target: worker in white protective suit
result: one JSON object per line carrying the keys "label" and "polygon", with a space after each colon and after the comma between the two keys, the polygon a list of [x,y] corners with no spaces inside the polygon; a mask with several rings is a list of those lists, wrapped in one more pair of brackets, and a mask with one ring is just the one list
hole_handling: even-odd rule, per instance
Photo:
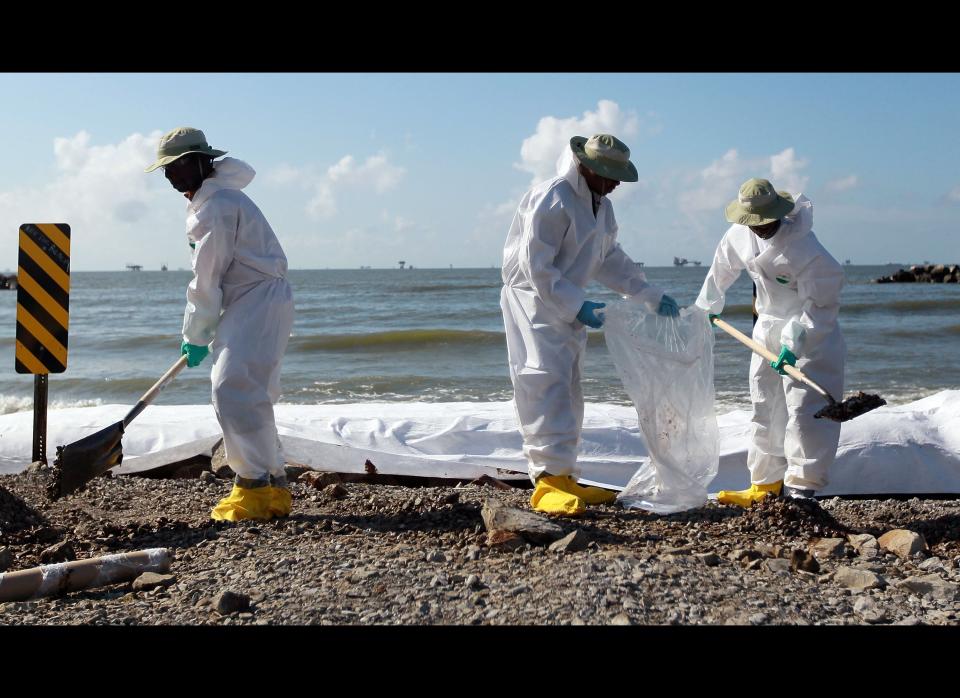
{"label": "worker in white protective suit", "polygon": [[188,355],[188,367],[195,367],[210,353],[212,357],[212,401],[223,435],[226,459],[236,476],[231,494],[219,502],[210,515],[215,520],[265,519],[289,514],[292,505],[272,407],[279,396],[280,366],[292,328],[294,311],[291,287],[286,278],[288,262],[277,238],[261,211],[242,190],[252,181],[256,172],[247,164],[231,157],[213,161],[227,152],[210,148],[202,131],[184,126],[170,131],[160,140],[157,161],[145,170],[149,172],[161,166],[169,182],[188,199],[186,230],[192,253],[193,278],[188,287],[180,353]]}
{"label": "worker in white protective suit", "polygon": [[827,472],[835,457],[841,423],[813,417],[824,405],[823,398],[812,389],[785,374],[784,364],[794,365],[831,394],[842,395],[846,348],[838,322],[840,293],[845,281],[842,267],[819,242],[812,230],[813,206],[808,197],[776,191],[767,179],[750,179],[740,188],[739,196],[726,207],[726,219],[732,223],[720,242],[696,303],[711,315],[718,315],[724,307],[726,291],[745,269],[757,287],[756,308],[758,315],[752,338],[779,357],[770,364],[754,352],[750,370],[750,391],[752,402],[752,440],[747,454],[752,486],[744,491],[720,491],[717,501],[746,508],[769,495],[809,499],[828,483]]}
{"label": "worker in white protective suit", "polygon": [[616,240],[618,228],[610,201],[605,197],[623,181],[634,182],[639,178],[626,145],[609,134],[598,134],[590,138],[574,137],[558,163],[558,176],[531,188],[521,200],[505,244],[502,277],[501,305],[507,342],[509,369],[515,395],[515,405],[531,479],[535,484],[530,506],[542,512],[568,516],[582,513],[587,505],[613,501],[617,493],[600,488],[579,486],[574,478],[583,416],[583,396],[580,383],[588,327],[600,328],[604,317],[596,312],[605,305],[585,299],[584,287],[593,279],[665,315],[678,315],[677,303],[649,282]]}

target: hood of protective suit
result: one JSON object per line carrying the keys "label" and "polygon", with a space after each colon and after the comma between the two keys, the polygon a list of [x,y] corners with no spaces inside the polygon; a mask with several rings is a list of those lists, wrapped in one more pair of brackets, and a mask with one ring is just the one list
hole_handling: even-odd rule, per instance
{"label": "hood of protective suit", "polygon": [[558,159],[556,167],[558,176],[568,181],[568,182],[578,196],[590,201],[592,196],[591,192],[584,177],[579,173],[578,168],[579,163],[570,148],[567,147]]}
{"label": "hood of protective suit", "polygon": [[217,191],[228,189],[240,190],[246,187],[254,179],[256,172],[249,164],[236,158],[226,157],[214,162],[214,174],[203,181],[203,183],[188,206],[188,210],[196,210]]}
{"label": "hood of protective suit", "polygon": [[782,249],[809,234],[813,225],[813,204],[804,194],[797,194],[795,206],[788,215],[784,217],[780,228],[774,236],[765,242],[771,247]]}

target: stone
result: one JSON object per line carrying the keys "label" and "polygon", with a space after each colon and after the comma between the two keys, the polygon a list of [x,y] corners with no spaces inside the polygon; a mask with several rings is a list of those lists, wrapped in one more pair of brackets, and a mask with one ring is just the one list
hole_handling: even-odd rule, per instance
{"label": "stone", "polygon": [[925,571],[943,570],[943,564],[940,558],[935,556],[928,559],[918,565],[918,569]]}
{"label": "stone", "polygon": [[879,555],[879,544],[874,536],[867,534],[851,534],[846,538],[856,552],[862,557],[866,559],[873,559]]}
{"label": "stone", "polygon": [[789,564],[792,571],[797,572],[798,570],[816,574],[820,572],[820,566],[815,557],[807,552],[798,549],[794,549],[791,553]]}
{"label": "stone", "polygon": [[323,488],[322,493],[330,499],[333,500],[337,500],[345,498],[349,493],[347,489],[341,484],[330,484]]}
{"label": "stone", "polygon": [[895,529],[884,534],[878,539],[878,543],[881,549],[891,552],[898,556],[901,560],[906,560],[916,553],[929,550],[925,540],[921,534],[911,531],[903,529]]}
{"label": "stone", "polygon": [[747,562],[759,559],[764,556],[760,552],[750,549],[734,549],[729,556],[733,561]]}
{"label": "stone", "polygon": [[469,545],[466,551],[466,556],[468,560],[477,560],[480,558],[482,551],[480,547],[476,545]]}
{"label": "stone", "polygon": [[509,551],[521,548],[526,545],[526,541],[519,535],[511,531],[499,530],[495,530],[488,533],[486,539],[486,545],[490,548]]}
{"label": "stone", "polygon": [[437,562],[442,563],[447,562],[446,556],[443,552],[438,550],[434,550],[427,553],[425,559],[428,562]]}
{"label": "stone", "polygon": [[764,560],[763,565],[764,568],[773,573],[780,574],[788,574],[791,570],[790,561],[782,558],[774,558],[770,559]]}
{"label": "stone", "polygon": [[464,586],[470,589],[480,588],[481,584],[479,577],[475,574],[469,574],[464,582]]}
{"label": "stone", "polygon": [[550,544],[549,550],[555,552],[572,553],[581,551],[587,548],[591,538],[582,529],[577,529],[563,538]]}
{"label": "stone", "polygon": [[212,607],[221,615],[227,615],[238,612],[248,611],[250,600],[248,596],[228,589],[221,592],[214,597],[211,603]]}
{"label": "stone", "polygon": [[205,470],[200,473],[199,479],[203,482],[208,484],[216,481],[217,479],[216,475],[212,472],[208,470]]}
{"label": "stone", "polygon": [[64,541],[47,548],[40,553],[39,559],[42,564],[49,564],[75,560],[76,558],[76,553],[70,541]]}
{"label": "stone", "polygon": [[338,474],[333,472],[313,471],[308,471],[303,473],[298,477],[297,481],[308,486],[321,490],[331,485],[339,484],[343,484],[342,478]]}
{"label": "stone", "polygon": [[862,591],[867,589],[882,588],[886,586],[886,580],[881,576],[871,571],[844,566],[840,566],[835,572],[832,580],[839,585],[845,588]]}
{"label": "stone", "polygon": [[675,547],[668,547],[664,548],[659,551],[664,556],[668,555],[677,556],[688,555],[692,554],[693,550],[692,546],[688,545]]}
{"label": "stone", "polygon": [[552,522],[546,517],[532,512],[510,507],[499,500],[488,498],[483,501],[481,515],[488,531],[505,531],[517,534],[534,543],[543,544],[549,543],[564,537],[564,532],[563,528]]}
{"label": "stone", "polygon": [[611,619],[610,625],[626,626],[633,625],[633,623],[627,613],[619,613]]}
{"label": "stone", "polygon": [[707,553],[701,553],[695,554],[695,557],[701,561],[706,566],[711,567],[719,565],[722,559],[712,551]]}
{"label": "stone", "polygon": [[159,574],[151,572],[145,572],[138,576],[132,583],[132,590],[141,592],[151,590],[157,588],[164,588],[173,585],[176,581],[175,575],[171,575]]}
{"label": "stone", "polygon": [[957,598],[958,584],[946,581],[937,574],[931,574],[922,576],[910,577],[897,582],[893,585],[898,588],[904,588],[920,596],[929,596],[939,603],[948,603],[953,601]]}
{"label": "stone", "polygon": [[844,539],[840,538],[827,538],[814,541],[809,547],[809,551],[818,560],[824,560],[834,558],[843,558],[846,552]]}
{"label": "stone", "polygon": [[862,620],[867,623],[874,624],[887,622],[888,618],[885,611],[878,607],[877,603],[869,596],[864,595],[858,598],[854,605],[854,612],[859,615]]}

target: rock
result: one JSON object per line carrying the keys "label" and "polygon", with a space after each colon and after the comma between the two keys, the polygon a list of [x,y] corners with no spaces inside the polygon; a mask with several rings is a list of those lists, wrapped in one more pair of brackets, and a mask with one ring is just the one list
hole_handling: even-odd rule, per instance
{"label": "rock", "polygon": [[870,596],[860,596],[854,604],[854,612],[858,614],[864,622],[873,624],[886,622],[888,619],[886,613],[883,609],[879,608],[875,601]]}
{"label": "rock", "polygon": [[76,560],[76,553],[70,541],[64,541],[47,548],[40,553],[39,559],[42,564],[48,564]]}
{"label": "rock", "polygon": [[610,625],[616,625],[625,626],[634,625],[630,618],[626,613],[619,613],[611,619]]}
{"label": "rock", "polygon": [[875,537],[869,534],[850,534],[847,538],[854,550],[862,557],[868,559],[872,559],[878,556],[879,552],[879,545]]}
{"label": "rock", "polygon": [[820,573],[820,566],[815,557],[807,552],[798,549],[794,549],[791,553],[789,564],[791,570],[795,572],[800,570],[814,574]]}
{"label": "rock", "polygon": [[210,470],[218,479],[231,479],[234,475],[234,473],[227,463],[225,450],[222,439],[213,448],[210,466]]}
{"label": "rock", "polygon": [[12,566],[14,560],[12,548],[7,547],[0,547],[0,572],[3,572],[7,570]]}
{"label": "rock", "polygon": [[915,532],[903,529],[895,529],[884,534],[878,539],[878,543],[881,549],[894,553],[901,559],[906,560],[916,553],[928,550],[927,544],[922,535]]}
{"label": "rock", "polygon": [[312,472],[311,468],[301,465],[285,464],[284,469],[288,482],[294,482],[299,481],[301,476],[308,472]]}
{"label": "rock", "polygon": [[562,552],[570,552],[568,553],[578,552],[586,549],[590,541],[590,537],[580,529],[578,529],[563,538],[552,543],[549,547],[549,551]]}
{"label": "rock", "polygon": [[714,553],[709,552],[707,553],[703,553],[695,554],[695,557],[699,559],[705,566],[711,567],[719,565],[721,561],[720,557]]}
{"label": "rock", "polygon": [[438,562],[442,563],[447,562],[446,555],[442,551],[436,550],[427,553],[425,559],[428,562]]}
{"label": "rock", "polygon": [[345,498],[349,493],[347,489],[341,484],[330,484],[323,488],[322,493],[331,500],[337,500]]}
{"label": "rock", "polygon": [[549,543],[564,537],[564,530],[544,516],[527,511],[510,507],[499,500],[488,498],[483,501],[481,515],[488,531],[506,531],[518,534],[534,543]]}
{"label": "rock", "polygon": [[155,588],[162,587],[167,587],[173,585],[176,581],[175,575],[167,575],[150,572],[145,572],[138,576],[132,583],[132,591],[148,591]]}
{"label": "rock", "polygon": [[679,556],[692,554],[693,548],[689,544],[684,546],[674,547],[667,547],[659,551],[664,556],[668,555]]}
{"label": "rock", "polygon": [[526,541],[519,535],[510,531],[496,530],[488,533],[486,539],[486,544],[489,548],[493,548],[503,550],[516,550],[526,545]]}
{"label": "rock", "polygon": [[221,615],[228,615],[237,612],[242,612],[249,609],[250,598],[247,595],[229,590],[224,590],[215,596],[211,603],[212,607]]}
{"label": "rock", "polygon": [[925,576],[910,577],[895,583],[894,586],[898,588],[905,588],[914,593],[921,596],[929,595],[935,600],[941,603],[953,602],[957,597],[958,584],[946,581],[936,574],[923,575]]}
{"label": "rock", "polygon": [[915,626],[921,624],[921,620],[915,616],[909,616],[894,623],[894,625],[901,626]]}
{"label": "rock", "polygon": [[734,549],[729,556],[733,561],[747,562],[759,559],[763,557],[761,553],[755,550],[749,549]]}
{"label": "rock", "polygon": [[843,558],[845,555],[845,548],[844,539],[840,538],[828,538],[815,540],[809,547],[809,552],[815,556],[818,560],[824,560],[832,558]]}
{"label": "rock", "polygon": [[791,571],[791,564],[789,560],[781,558],[765,559],[762,566],[772,573],[787,574]]}
{"label": "rock", "polygon": [[943,563],[939,557],[931,557],[918,565],[918,569],[926,571],[943,570]]}
{"label": "rock", "polygon": [[199,478],[202,482],[207,483],[215,482],[217,479],[216,475],[212,472],[208,470],[203,470],[200,474]]}
{"label": "rock", "polygon": [[476,545],[471,545],[467,547],[466,556],[468,560],[477,560],[480,558],[482,551],[480,547]]}
{"label": "rock", "polygon": [[34,474],[42,471],[48,467],[44,462],[40,461],[34,461],[27,467],[26,472],[29,473]]}
{"label": "rock", "polygon": [[761,625],[767,622],[768,618],[767,614],[761,613],[756,613],[749,616],[747,620],[752,625]]}
{"label": "rock", "polygon": [[472,589],[479,588],[481,584],[479,577],[475,574],[469,574],[464,583],[464,584],[468,589]]}
{"label": "rock", "polygon": [[297,481],[311,487],[321,490],[332,485],[342,484],[342,478],[335,472],[307,471],[300,475]]}
{"label": "rock", "polygon": [[868,570],[863,570],[845,566],[841,566],[835,572],[833,579],[834,582],[843,587],[855,590],[863,590],[875,588],[883,588],[886,584],[886,580],[879,575]]}
{"label": "rock", "polygon": [[759,543],[755,545],[755,550],[765,556],[775,558],[780,558],[782,551],[782,546],[774,544]]}

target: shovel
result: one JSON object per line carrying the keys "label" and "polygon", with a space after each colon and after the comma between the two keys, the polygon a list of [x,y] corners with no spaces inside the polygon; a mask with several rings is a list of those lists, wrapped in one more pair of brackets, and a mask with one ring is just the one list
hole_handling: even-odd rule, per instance
{"label": "shovel", "polygon": [[[839,422],[847,421],[886,404],[885,400],[878,395],[868,394],[861,392],[838,403],[828,392],[795,367],[790,365],[783,365],[784,371],[793,378],[806,384],[827,400],[828,404],[815,414],[814,418],[824,418]],[[713,323],[760,355],[772,362],[777,361],[778,357],[766,348],[745,335],[724,321],[715,317]]]}
{"label": "shovel", "polygon": [[47,490],[48,496],[54,500],[78,490],[95,477],[120,464],[123,456],[121,440],[126,427],[152,402],[163,388],[186,366],[187,356],[183,355],[140,399],[123,420],[69,445],[57,447],[57,455],[54,462],[54,480]]}

